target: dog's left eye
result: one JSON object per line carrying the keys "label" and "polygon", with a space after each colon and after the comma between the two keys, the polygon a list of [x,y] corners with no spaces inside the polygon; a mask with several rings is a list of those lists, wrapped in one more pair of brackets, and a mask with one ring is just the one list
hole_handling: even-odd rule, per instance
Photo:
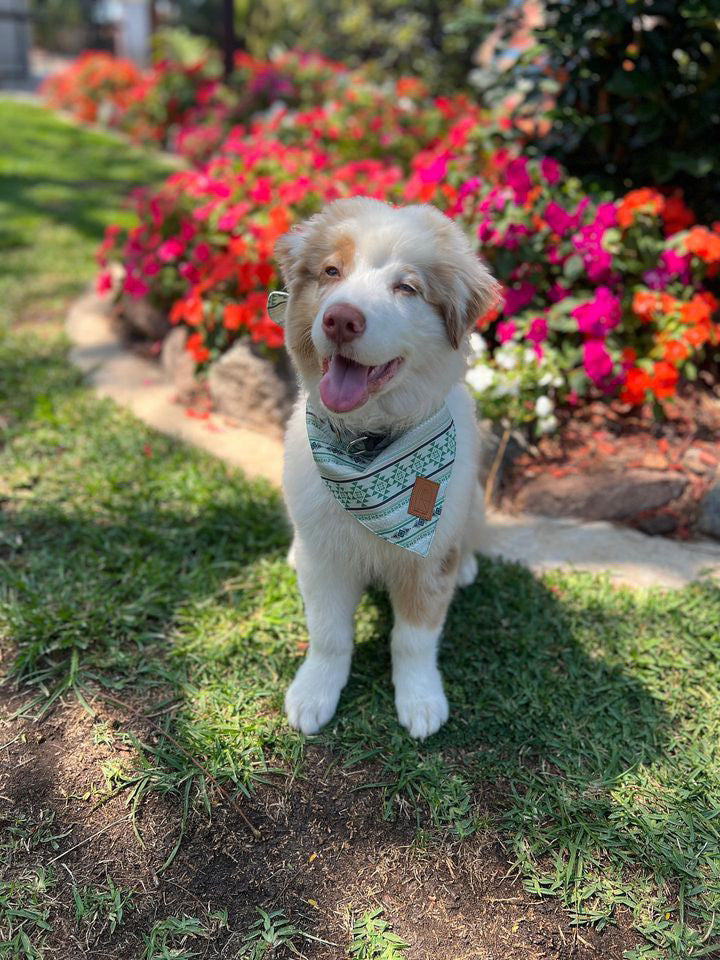
{"label": "dog's left eye", "polygon": [[398,291],[409,294],[415,294],[417,290],[410,285],[406,283],[400,283],[395,286],[395,290]]}
{"label": "dog's left eye", "polygon": [[325,275],[332,277],[339,277],[340,273],[339,269],[333,266],[327,266],[325,269]]}

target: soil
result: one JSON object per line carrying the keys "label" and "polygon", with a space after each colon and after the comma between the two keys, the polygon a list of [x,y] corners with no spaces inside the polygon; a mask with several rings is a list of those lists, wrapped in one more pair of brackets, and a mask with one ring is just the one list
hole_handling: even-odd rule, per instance
{"label": "soil", "polygon": [[[124,792],[99,805],[99,795],[105,788],[100,764],[118,758],[117,747],[95,743],[93,727],[103,721],[116,731],[128,730],[128,717],[95,701],[95,720],[75,701],[62,703],[41,722],[10,718],[23,700],[4,689],[0,693],[3,762],[0,787],[5,821],[22,813],[37,820],[43,810],[54,814],[53,831],[62,836],[54,845],[15,852],[3,870],[8,878],[40,862],[53,868],[57,881],[49,892],[52,931],[45,941],[48,955],[63,960],[96,957],[135,960],[144,953],[144,940],[154,921],[170,916],[206,917],[209,910],[228,909],[228,928],[191,942],[200,957],[239,956],[242,937],[257,916],[255,908],[280,909],[304,930],[331,943],[295,940],[304,957],[322,960],[346,956],[350,914],[380,906],[398,934],[409,943],[408,960],[581,960],[600,957],[614,960],[639,942],[624,915],[602,932],[572,927],[558,902],[529,896],[513,873],[506,853],[495,834],[460,841],[449,839],[417,843],[415,825],[400,815],[394,823],[382,820],[376,773],[370,765],[344,770],[337,756],[320,746],[308,745],[302,778],[277,777],[242,804],[245,812],[262,836],[255,840],[235,810],[216,796],[211,816],[194,814],[176,859],[164,873],[160,868],[178,838],[179,818],[175,805],[154,795],[139,809],[137,824],[144,845],[136,839],[128,819],[127,797]],[[75,922],[71,883],[102,885],[109,873],[116,885],[134,890],[134,907],[113,936],[102,930],[89,934]],[[502,798],[490,793],[477,802],[492,810]],[[153,735],[139,720],[134,732],[141,737]]]}
{"label": "soil", "polygon": [[[544,509],[531,510],[533,505],[547,502],[546,491],[553,488],[553,506],[546,511],[558,515],[617,520],[648,533],[687,539],[698,535],[697,523],[701,500],[720,479],[720,393],[701,389],[686,391],[672,403],[665,404],[664,419],[657,419],[652,408],[633,409],[616,402],[595,402],[562,416],[560,428],[554,436],[542,438],[535,447],[519,453],[504,473],[498,501],[506,511],[528,510],[543,513]],[[616,489],[621,495],[635,477],[638,484],[637,496],[627,501],[625,515],[619,517],[610,502]],[[605,515],[595,499],[593,516],[589,514],[579,491],[591,494],[594,489],[608,502]],[[664,501],[644,510],[644,502]]]}

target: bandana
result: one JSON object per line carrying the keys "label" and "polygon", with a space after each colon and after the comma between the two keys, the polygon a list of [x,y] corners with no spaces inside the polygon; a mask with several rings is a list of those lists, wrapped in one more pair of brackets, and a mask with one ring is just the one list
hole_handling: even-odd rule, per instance
{"label": "bandana", "polygon": [[443,405],[435,414],[397,438],[375,437],[349,437],[313,412],[308,405],[306,409],[307,432],[313,456],[321,477],[339,504],[372,533],[393,544],[423,556],[429,551],[442,510],[456,450],[455,426],[447,406]]}

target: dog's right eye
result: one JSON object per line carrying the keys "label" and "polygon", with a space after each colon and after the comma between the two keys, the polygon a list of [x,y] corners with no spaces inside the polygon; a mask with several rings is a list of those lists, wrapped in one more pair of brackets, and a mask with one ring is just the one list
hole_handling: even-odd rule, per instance
{"label": "dog's right eye", "polygon": [[329,266],[325,268],[325,275],[332,277],[339,277],[340,273],[339,269],[333,266]]}

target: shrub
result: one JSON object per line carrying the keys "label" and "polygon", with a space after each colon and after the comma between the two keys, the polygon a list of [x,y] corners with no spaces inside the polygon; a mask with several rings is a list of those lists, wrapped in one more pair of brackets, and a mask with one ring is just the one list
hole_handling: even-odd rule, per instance
{"label": "shrub", "polygon": [[112,114],[124,110],[130,101],[132,90],[142,81],[142,73],[133,63],[99,51],[88,51],[80,56],[62,71],[48,78],[43,84],[42,93],[51,105],[69,111],[80,120],[87,122],[110,122]]}
{"label": "shrub", "polygon": [[621,192],[632,186],[672,184],[683,188],[690,202],[705,216],[720,216],[720,138],[717,133],[720,122],[720,26],[717,3],[707,0],[648,0],[642,3],[625,0],[579,4],[571,0],[547,0],[545,25],[535,33],[541,50],[533,49],[521,69],[507,78],[515,90],[525,88],[530,111],[537,113],[537,101],[546,94],[550,79],[554,81],[555,104],[549,115],[553,121],[546,135],[540,138],[539,149],[563,160],[573,173]]}

